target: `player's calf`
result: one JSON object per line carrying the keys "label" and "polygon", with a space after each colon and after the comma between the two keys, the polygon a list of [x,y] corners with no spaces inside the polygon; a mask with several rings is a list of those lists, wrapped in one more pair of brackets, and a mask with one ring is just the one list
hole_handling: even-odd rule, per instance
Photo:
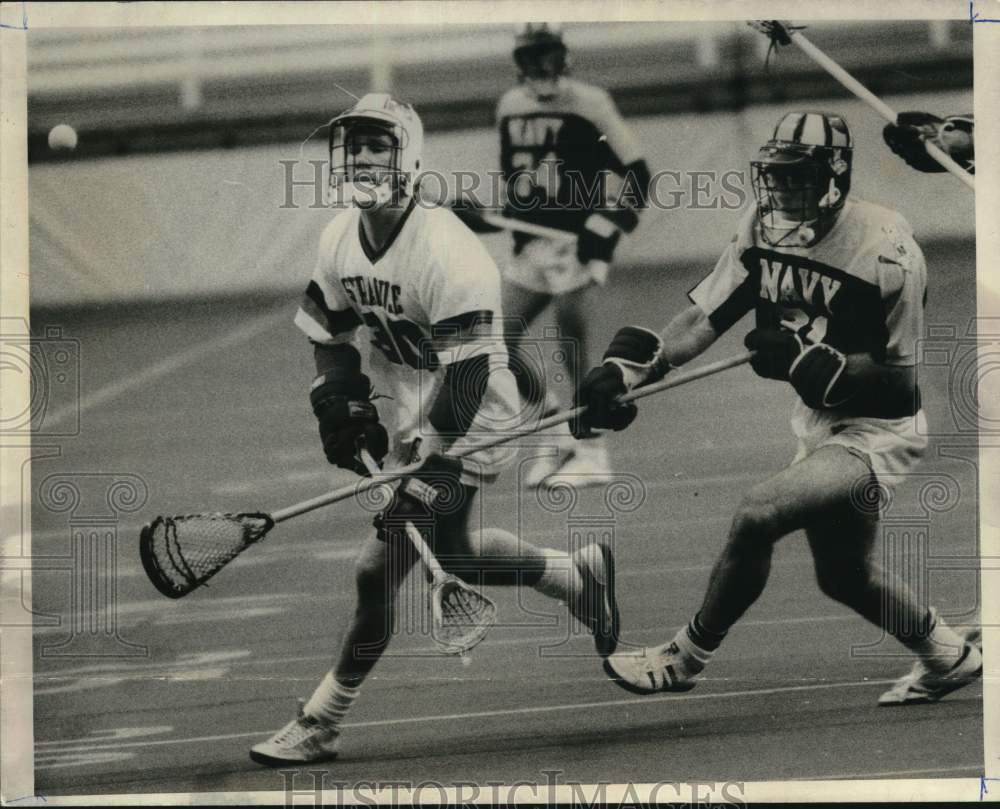
{"label": "player's calf", "polygon": [[616,597],[615,574],[615,561],[612,549],[608,545],[595,543],[582,548],[572,554],[571,558],[579,573],[582,586],[577,596],[569,602],[571,613],[593,634],[596,651],[601,657],[606,658],[614,653],[618,647],[620,628],[620,615]]}

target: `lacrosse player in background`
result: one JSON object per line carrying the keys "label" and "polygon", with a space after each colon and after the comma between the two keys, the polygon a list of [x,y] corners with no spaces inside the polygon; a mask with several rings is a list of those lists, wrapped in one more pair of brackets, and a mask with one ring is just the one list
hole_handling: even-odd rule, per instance
{"label": "lacrosse player in background", "polygon": [[930,156],[924,147],[925,142],[933,142],[968,172],[975,173],[975,127],[972,115],[953,115],[943,119],[926,112],[904,112],[899,114],[895,124],[887,124],[882,131],[887,145],[909,165],[922,172],[933,173],[945,171],[944,167]]}
{"label": "lacrosse player in background", "polygon": [[[527,352],[518,346],[528,327],[553,302],[561,339],[574,342],[576,355],[565,359],[574,390],[577,384],[577,363],[587,363],[586,328],[582,314],[583,297],[593,286],[604,286],[619,237],[636,229],[639,211],[647,205],[651,173],[630,131],[606,91],[568,77],[567,48],[559,29],[545,24],[528,24],[516,37],[513,55],[520,81],[499,100],[496,115],[500,138],[501,169],[507,191],[504,216],[577,234],[577,242],[548,239],[514,231],[512,256],[504,269],[503,303],[509,350],[520,393],[526,402],[546,418],[559,410],[559,402]],[[524,481],[529,488],[561,481],[552,474],[564,472],[570,485],[602,485],[610,480],[610,463],[603,439],[574,443],[564,425],[557,428],[555,453],[540,456],[527,472]],[[609,170],[625,180],[616,194],[605,188]]]}
{"label": "lacrosse player in background", "polygon": [[[356,562],[357,601],[335,663],[292,722],[250,751],[252,760],[272,766],[332,759],[338,754],[339,727],[365,679],[391,640],[398,589],[418,557],[404,528],[407,521],[417,525],[448,571],[479,584],[526,584],[567,604],[571,613],[593,633],[598,653],[605,657],[615,650],[618,629],[611,548],[593,543],[570,554],[526,544],[504,530],[479,528],[470,517],[479,485],[493,481],[512,455],[503,448],[484,449],[458,461],[443,454],[448,448],[460,451],[504,429],[517,429],[521,415],[502,334],[499,272],[476,236],[449,210],[416,205],[415,187],[423,143],[423,126],[414,110],[384,94],[368,94],[330,123],[331,191],[350,208],[334,218],[321,236],[318,261],[295,321],[314,345],[317,375],[309,394],[329,463],[367,475],[358,450],[361,444],[389,469],[416,461],[415,450],[425,459],[420,470],[400,482],[388,507],[375,520],[377,531],[365,541]],[[357,340],[370,341],[368,368],[363,370]],[[372,390],[386,397],[377,408]]]}
{"label": "lacrosse player in background", "polygon": [[604,661],[606,670],[624,689],[639,693],[690,690],[730,629],[759,596],[767,583],[774,543],[791,532],[804,528],[821,590],[891,634],[919,658],[911,671],[880,697],[882,706],[932,702],[982,676],[982,659],[977,628],[963,637],[947,625],[934,610],[918,603],[905,583],[875,560],[880,492],[916,466],[927,445],[927,428],[915,380],[916,342],[922,337],[926,281],[925,262],[908,224],[900,214],[864,201],[849,199],[853,145],[846,122],[838,115],[794,112],[784,116],[751,165],[756,206],[751,206],[714,270],[690,292],[691,303],[658,334],[631,326],[618,331],[600,366],[589,373],[579,391],[578,403],[589,407],[576,433],[598,428],[624,429],[636,416],[636,406],[616,403],[616,396],[651,381],[697,356],[752,309],[756,314],[755,328],[745,338],[754,371],[763,377],[791,384],[798,395],[791,418],[799,449],[792,465],[751,489],[738,508],[725,546],[712,571],[701,608],[674,638],[661,646],[624,650]]}

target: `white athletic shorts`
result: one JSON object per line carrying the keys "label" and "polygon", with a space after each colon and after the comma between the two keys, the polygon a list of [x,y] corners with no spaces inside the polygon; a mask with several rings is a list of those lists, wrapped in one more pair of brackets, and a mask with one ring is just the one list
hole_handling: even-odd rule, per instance
{"label": "white athletic shorts", "polygon": [[798,449],[793,463],[800,461],[824,445],[840,445],[866,460],[881,484],[890,487],[899,480],[899,476],[912,471],[922,458],[928,444],[926,419],[922,409],[914,416],[896,419],[838,416],[835,412],[813,410],[798,400],[793,411],[791,426],[798,440]]}
{"label": "white athletic shorts", "polygon": [[609,266],[606,262],[595,260],[584,265],[579,262],[576,255],[576,243],[540,238],[534,238],[525,243],[520,253],[512,256],[504,268],[503,277],[505,281],[533,291],[554,295],[566,294],[594,283],[603,287],[608,278]]}

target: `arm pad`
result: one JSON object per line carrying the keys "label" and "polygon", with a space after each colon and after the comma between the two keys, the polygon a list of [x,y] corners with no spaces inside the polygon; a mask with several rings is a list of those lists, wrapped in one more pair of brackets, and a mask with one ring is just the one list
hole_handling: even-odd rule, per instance
{"label": "arm pad", "polygon": [[479,410],[489,383],[489,356],[481,355],[451,364],[447,368],[444,381],[428,415],[428,420],[439,435],[457,438],[465,435],[471,426],[472,421]]}
{"label": "arm pad", "polygon": [[333,345],[326,345],[314,342],[314,358],[318,375],[322,375],[333,369],[340,369],[346,372],[357,374],[361,374],[361,356],[357,349],[350,343],[345,343]]}
{"label": "arm pad", "polygon": [[[652,177],[646,161],[639,159],[625,167],[624,186],[619,201],[621,205],[628,208],[634,212],[648,207],[652,182]],[[621,228],[627,233],[634,229],[634,225],[630,228],[626,227]],[[636,215],[636,224],[638,219]]]}

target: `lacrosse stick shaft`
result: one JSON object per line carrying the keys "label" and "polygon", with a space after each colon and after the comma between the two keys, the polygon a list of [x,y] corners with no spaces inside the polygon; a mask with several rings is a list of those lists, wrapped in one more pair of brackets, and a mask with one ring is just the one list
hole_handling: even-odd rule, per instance
{"label": "lacrosse stick shaft", "polygon": [[[372,476],[344,486],[316,497],[271,513],[272,520],[277,523],[337,502],[348,499],[377,485],[392,483],[420,469],[422,461],[387,472],[378,469],[378,477]],[[675,373],[660,381],[637,389],[622,397],[621,402],[630,402],[713,375],[748,362],[753,355],[750,351],[687,371]],[[561,412],[541,420],[529,431],[513,431],[474,445],[455,453],[448,453],[448,457],[460,459],[477,452],[506,444],[572,420],[581,414],[585,408],[579,407]]]}
{"label": "lacrosse stick shaft", "polygon": [[[435,582],[447,577],[445,572],[424,540],[422,535],[412,522],[406,521],[405,526],[407,533]],[[362,462],[367,469],[372,478],[381,477],[382,471],[367,449],[362,447],[359,451],[359,455]],[[387,485],[382,478],[383,485]]]}
{"label": "lacrosse stick shaft", "polygon": [[[874,109],[890,123],[897,124],[897,113],[852,76],[830,57],[799,32],[788,31],[789,38],[802,50],[856,96]],[[971,189],[975,191],[975,181],[972,175],[963,168],[935,144],[925,141],[925,147],[929,155],[948,171],[959,179]]]}
{"label": "lacrosse stick shaft", "polygon": [[[687,372],[681,372],[670,376],[658,382],[638,388],[620,397],[621,403],[627,403],[710,376],[723,371],[746,363],[753,357],[753,352],[745,352],[740,354],[705,365]],[[530,432],[534,433],[567,422],[582,414],[586,408],[578,407],[554,415],[541,421],[538,426]]]}
{"label": "lacrosse stick shaft", "polygon": [[506,230],[518,231],[524,233],[554,240],[570,242],[576,241],[576,235],[569,231],[538,225],[492,213],[484,212],[481,217],[486,223]]}
{"label": "lacrosse stick shaft", "polygon": [[417,463],[397,470],[389,476],[382,475],[378,481],[373,478],[364,478],[310,499],[273,512],[270,515],[275,524],[331,504],[345,500],[362,493],[376,485],[393,482],[420,468],[421,464]]}
{"label": "lacrosse stick shaft", "polygon": [[445,579],[447,575],[436,558],[420,532],[412,522],[406,521],[405,526],[409,538],[420,555],[423,562],[429,571],[435,583]]}

